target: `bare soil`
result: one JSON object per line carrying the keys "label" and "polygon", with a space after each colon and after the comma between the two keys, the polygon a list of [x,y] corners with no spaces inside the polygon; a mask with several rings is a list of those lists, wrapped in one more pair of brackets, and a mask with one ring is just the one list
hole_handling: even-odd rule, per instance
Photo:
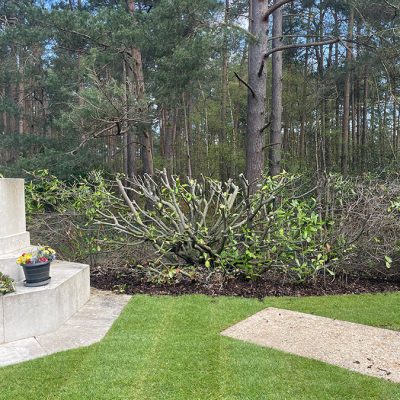
{"label": "bare soil", "polygon": [[325,278],[321,277],[310,282],[302,283],[284,282],[283,277],[262,277],[255,281],[230,277],[223,280],[216,278],[208,280],[204,279],[193,281],[186,279],[172,283],[155,283],[148,280],[142,275],[138,274],[134,268],[124,267],[118,268],[98,266],[91,268],[91,285],[97,289],[110,290],[128,294],[173,295],[200,294],[215,296],[240,296],[250,298],[263,298],[267,296],[317,296],[341,294],[356,294],[400,291],[400,278],[391,279],[363,278],[347,276],[340,276]]}

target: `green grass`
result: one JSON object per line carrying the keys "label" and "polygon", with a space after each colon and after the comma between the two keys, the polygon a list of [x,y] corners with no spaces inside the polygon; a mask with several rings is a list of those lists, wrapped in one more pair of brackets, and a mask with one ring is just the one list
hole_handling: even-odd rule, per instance
{"label": "green grass", "polygon": [[220,336],[219,331],[268,306],[286,308],[366,324],[400,330],[400,293],[393,294],[303,298],[269,298],[263,301],[239,298],[212,298],[203,296],[161,297],[136,296],[130,302],[103,341],[91,347],[57,354],[18,365],[0,369],[0,399],[22,399],[80,399],[162,400],[271,399],[283,400],[307,399],[367,399],[400,399],[400,385],[350,372],[340,368]]}

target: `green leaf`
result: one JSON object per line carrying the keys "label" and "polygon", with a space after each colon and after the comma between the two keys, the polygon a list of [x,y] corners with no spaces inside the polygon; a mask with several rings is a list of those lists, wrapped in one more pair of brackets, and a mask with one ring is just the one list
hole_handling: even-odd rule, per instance
{"label": "green leaf", "polygon": [[385,260],[386,268],[390,269],[391,267],[391,265],[393,262],[392,258],[388,257],[390,256],[385,256]]}

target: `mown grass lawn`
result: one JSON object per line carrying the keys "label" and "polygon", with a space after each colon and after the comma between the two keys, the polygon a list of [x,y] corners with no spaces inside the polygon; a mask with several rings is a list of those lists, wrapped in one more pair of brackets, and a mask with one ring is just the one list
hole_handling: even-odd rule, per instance
{"label": "mown grass lawn", "polygon": [[263,302],[252,299],[196,296],[170,297],[134,296],[103,342],[90,347],[58,354],[18,365],[0,369],[0,399],[67,399],[108,399],[212,400],[221,399],[277,399],[281,400],[310,399],[400,399],[400,385],[350,372],[340,368],[220,336],[219,332],[236,322],[268,306],[286,308],[366,324],[400,330],[400,293],[393,294],[302,298],[268,298]]}

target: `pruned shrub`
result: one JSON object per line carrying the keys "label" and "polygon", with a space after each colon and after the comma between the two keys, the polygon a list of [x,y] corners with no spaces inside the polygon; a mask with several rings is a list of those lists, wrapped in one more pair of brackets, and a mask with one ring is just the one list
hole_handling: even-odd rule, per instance
{"label": "pruned shrub", "polygon": [[62,258],[117,267],[127,265],[135,267],[137,272],[154,281],[173,281],[185,276],[191,279],[203,279],[213,274],[241,276],[252,279],[265,274],[280,274],[301,281],[323,274],[340,273],[391,277],[400,275],[400,183],[397,179],[386,180],[371,178],[344,178],[338,175],[329,175],[323,187],[314,193],[299,177],[286,174],[273,178],[266,177],[254,194],[250,194],[246,180],[242,176],[236,183],[232,180],[224,183],[205,177],[195,180],[168,176],[165,172],[159,172],[153,177],[146,176],[133,179],[106,180],[102,174],[97,172],[68,184],[40,170],[26,186],[26,198],[29,228],[35,243],[48,243],[56,248]]}
{"label": "pruned shrub", "polygon": [[183,270],[201,266],[212,273],[217,272],[240,275],[253,278],[270,271],[284,272],[300,280],[313,276],[322,270],[330,272],[328,261],[333,261],[323,241],[325,224],[318,215],[315,198],[304,198],[297,193],[298,178],[285,174],[272,178],[266,177],[254,195],[250,193],[248,182],[241,176],[240,185],[231,180],[225,183],[218,182],[210,178],[203,178],[199,180],[187,179],[183,181],[177,177],[169,176],[164,172],[160,172],[154,177],[146,176],[128,180],[125,185],[118,179],[118,186],[129,209],[117,211],[112,209],[99,211],[103,218],[102,223],[130,237],[133,242],[151,243],[159,257],[153,262],[156,268],[173,266],[179,270]]}
{"label": "pruned shrub", "polygon": [[377,277],[400,277],[400,181],[396,177],[389,179],[382,179],[378,177],[370,177],[344,178],[339,175],[329,175],[324,192],[324,208],[327,218],[334,222],[331,227],[329,234],[332,243],[347,249],[341,253],[341,257],[336,267],[339,271],[350,274],[365,275]]}

